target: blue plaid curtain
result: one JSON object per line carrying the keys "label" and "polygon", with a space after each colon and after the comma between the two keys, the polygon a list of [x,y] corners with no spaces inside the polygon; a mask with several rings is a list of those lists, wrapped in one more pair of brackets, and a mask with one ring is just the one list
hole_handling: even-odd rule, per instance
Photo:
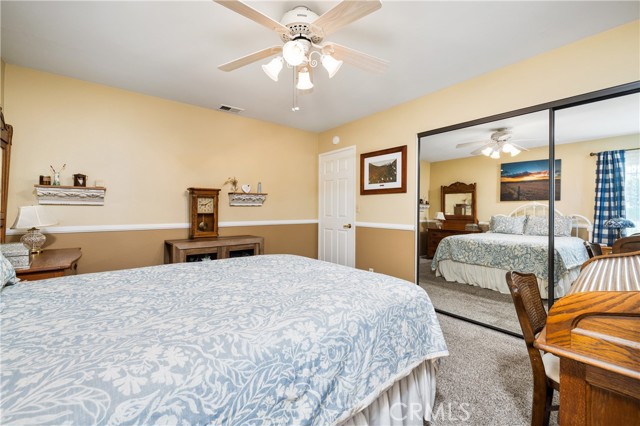
{"label": "blue plaid curtain", "polygon": [[616,230],[610,228],[604,227],[604,222],[610,218],[619,217],[625,217],[624,186],[625,154],[623,150],[616,150],[614,151],[607,151],[598,153],[597,160],[596,183],[594,225],[593,242],[612,246],[617,234]]}

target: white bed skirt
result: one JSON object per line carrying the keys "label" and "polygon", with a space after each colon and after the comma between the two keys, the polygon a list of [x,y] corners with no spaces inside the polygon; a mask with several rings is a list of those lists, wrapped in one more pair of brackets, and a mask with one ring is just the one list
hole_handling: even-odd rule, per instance
{"label": "white bed skirt", "polygon": [[436,369],[437,359],[425,361],[412,370],[409,375],[397,381],[389,388],[377,397],[373,402],[340,425],[345,426],[423,426],[423,419],[430,422],[436,393]]}
{"label": "white bed skirt", "polygon": [[[436,276],[441,276],[446,280],[450,282],[455,282],[477,286],[493,290],[505,294],[510,294],[506,281],[506,276],[507,270],[500,269],[477,265],[462,263],[450,260],[443,260],[438,262]],[[580,266],[570,270],[561,276],[559,281],[554,291],[554,297],[557,298],[564,296],[567,292],[572,284],[577,278],[580,272]],[[547,280],[537,279],[538,285],[542,299],[548,299],[547,284]]]}

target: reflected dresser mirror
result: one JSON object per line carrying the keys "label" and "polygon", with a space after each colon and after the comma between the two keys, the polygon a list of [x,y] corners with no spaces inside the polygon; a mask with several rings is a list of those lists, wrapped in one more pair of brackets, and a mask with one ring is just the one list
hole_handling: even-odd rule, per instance
{"label": "reflected dresser mirror", "polygon": [[476,183],[468,184],[457,182],[447,186],[441,186],[441,205],[446,219],[443,224],[443,229],[447,229],[464,230],[467,224],[477,224],[476,203]]}

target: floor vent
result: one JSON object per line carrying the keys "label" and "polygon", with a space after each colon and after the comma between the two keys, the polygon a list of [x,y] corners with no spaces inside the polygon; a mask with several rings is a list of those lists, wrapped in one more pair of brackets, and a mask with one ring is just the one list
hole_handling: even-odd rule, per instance
{"label": "floor vent", "polygon": [[244,109],[237,107],[226,105],[222,104],[219,108],[220,111],[232,113],[236,114],[240,112],[244,111]]}

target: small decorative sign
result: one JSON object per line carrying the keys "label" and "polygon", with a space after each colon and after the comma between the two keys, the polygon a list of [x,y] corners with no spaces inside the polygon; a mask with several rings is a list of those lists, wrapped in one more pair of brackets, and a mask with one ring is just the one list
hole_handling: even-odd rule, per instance
{"label": "small decorative sign", "polygon": [[229,206],[262,206],[266,199],[267,193],[228,193],[229,197]]}
{"label": "small decorative sign", "polygon": [[106,188],[102,187],[87,187],[85,188],[69,186],[55,186],[35,185],[36,193],[39,204],[44,205],[104,205],[104,200]]}

